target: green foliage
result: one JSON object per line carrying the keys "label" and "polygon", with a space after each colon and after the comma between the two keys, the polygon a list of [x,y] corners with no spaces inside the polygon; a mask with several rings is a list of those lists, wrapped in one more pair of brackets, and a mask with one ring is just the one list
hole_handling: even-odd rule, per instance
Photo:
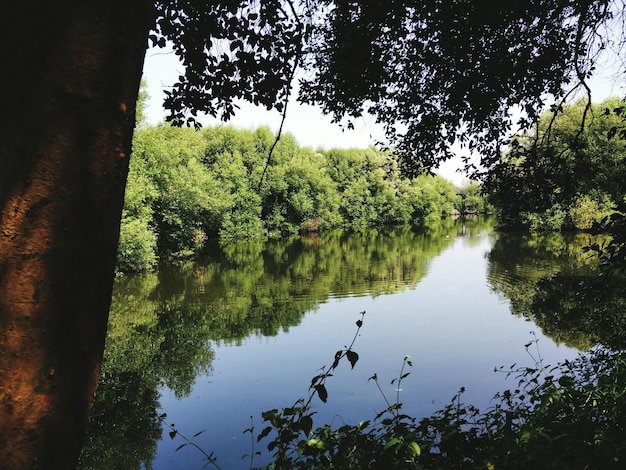
{"label": "green foliage", "polygon": [[274,138],[266,127],[251,131],[220,127],[197,131],[160,125],[136,131],[128,181],[118,257],[118,271],[150,271],[157,261],[194,256],[203,251],[208,240],[257,237],[274,238],[341,227],[362,229],[372,226],[432,223],[453,214],[457,197],[452,184],[439,177],[423,175],[411,180],[401,177],[396,159],[392,154],[372,149],[335,150],[319,152],[299,147],[291,135],[283,136],[276,146],[268,165],[267,157]]}
{"label": "green foliage", "polygon": [[140,128],[146,125],[146,113],[147,102],[149,98],[149,95],[147,91],[147,84],[146,80],[142,78],[138,95],[136,106],[136,114],[135,118],[136,124],[136,128]]}
{"label": "green foliage", "polygon": [[593,224],[598,222],[603,218],[603,214],[601,213],[598,201],[594,200],[588,195],[583,196],[575,199],[575,200],[569,209],[569,216],[575,228],[583,230],[587,230],[591,228]]}
{"label": "green foliage", "polygon": [[626,192],[626,166],[623,161],[626,156],[626,136],[613,131],[622,125],[622,116],[612,111],[623,108],[624,100],[611,98],[600,104],[593,105],[586,115],[585,126],[581,125],[587,104],[582,101],[560,108],[556,114],[549,112],[543,113],[536,132],[523,134],[513,141],[508,153],[489,172],[486,184],[490,194],[490,199],[497,208],[500,222],[504,225],[522,225],[534,230],[560,230],[566,228],[587,230],[611,213],[623,199]]}
{"label": "green foliage", "polygon": [[[484,412],[461,401],[463,389],[442,409],[419,421],[401,412],[399,397],[392,404],[383,393],[387,408],[371,421],[364,421],[354,425],[347,424],[335,429],[328,425],[313,429],[309,402],[299,401],[294,407],[266,412],[262,416],[271,424],[258,435],[259,441],[269,435],[274,437],[267,446],[275,458],[270,468],[283,469],[293,468],[454,469],[493,468],[521,469],[530,468],[621,468],[626,458],[626,445],[623,439],[626,415],[626,398],[623,393],[626,382],[626,358],[624,353],[597,348],[587,354],[553,367],[544,365],[539,350],[531,352],[529,348],[538,344],[534,339],[525,346],[536,363],[529,367],[496,368],[515,378],[516,388],[495,394],[492,406]],[[399,375],[394,381],[398,387],[409,374],[403,370],[412,364],[406,357]],[[312,387],[320,377],[313,378]],[[379,385],[375,374],[372,379]]]}
{"label": "green foliage", "polygon": [[157,237],[153,223],[153,203],[157,200],[158,189],[155,183],[149,176],[146,161],[140,158],[133,158],[130,163],[129,174],[129,183],[126,190],[125,201],[120,230],[120,236],[117,257],[117,270],[123,272],[133,272],[150,271],[155,265],[157,261]]}
{"label": "green foliage", "polygon": [[[626,424],[626,357],[623,351],[612,351],[601,347],[552,367],[543,363],[536,338],[524,345],[535,364],[528,366],[494,369],[513,377],[516,383],[514,388],[495,394],[490,407],[484,411],[462,402],[463,389],[442,409],[420,420],[403,413],[398,391],[393,404],[382,391],[377,374],[370,378],[377,386],[387,407],[370,421],[363,421],[334,428],[328,424],[314,428],[313,398],[317,397],[324,404],[329,398],[327,381],[345,358],[353,368],[360,356],[352,349],[363,323],[363,311],[357,323],[357,331],[350,345],[336,352],[331,367],[325,367],[311,380],[308,398],[298,400],[290,407],[262,412],[262,418],[266,425],[255,437],[254,425],[244,431],[252,437],[251,469],[253,465],[255,444],[266,440],[273,462],[264,469],[322,469],[329,468],[352,469],[446,469],[503,468],[512,469],[545,468],[561,469],[580,468],[601,469],[622,467],[626,458],[626,444],[623,439]],[[403,381],[410,373],[404,370],[413,364],[406,356],[398,376],[391,381],[399,390]],[[209,454],[184,436],[185,445],[192,444],[215,466],[213,453]],[[173,428],[170,434],[174,439],[178,432]]]}
{"label": "green foliage", "polygon": [[626,274],[626,195],[623,201],[618,206],[618,210],[614,211],[611,215],[604,218],[598,225],[600,229],[608,232],[611,236],[610,241],[601,245],[597,243],[589,246],[588,249],[598,255],[601,260],[605,271],[610,274]]}
{"label": "green foliage", "polygon": [[565,208],[560,204],[554,204],[554,205],[540,213],[530,212],[521,212],[519,215],[523,224],[531,231],[539,231],[543,230],[550,231],[558,231],[562,228],[566,220],[567,212]]}
{"label": "green foliage", "polygon": [[157,239],[156,235],[149,225],[149,220],[146,218],[130,218],[123,214],[121,226],[117,257],[117,270],[123,272],[134,272],[151,271],[156,264],[157,260],[156,250],[157,246]]}
{"label": "green foliage", "polygon": [[557,469],[580,468],[621,468],[626,457],[626,449],[622,437],[626,405],[622,391],[625,384],[624,354],[597,349],[588,354],[553,367],[546,366],[539,361],[535,366],[517,368],[507,372],[517,380],[517,388],[497,394],[494,398],[494,405],[484,412],[461,402],[459,394],[442,410],[420,422],[417,432],[423,447],[421,464],[426,468],[440,469],[449,468],[553,468]]}
{"label": "green foliage", "polygon": [[[391,404],[381,389],[376,374],[369,379],[375,382],[388,406],[383,412],[377,414],[373,421],[363,421],[355,425],[346,424],[336,429],[326,425],[313,429],[313,413],[311,409],[311,400],[316,394],[323,403],[329,398],[324,383],[343,358],[347,359],[353,368],[358,359],[358,354],[352,350],[354,340],[349,347],[336,353],[332,366],[328,369],[322,368],[322,373],[312,379],[308,400],[298,400],[293,407],[264,412],[262,416],[267,425],[258,435],[257,442],[270,437],[267,447],[273,454],[272,469],[324,469],[328,468],[349,469],[417,469],[421,450],[416,440],[415,419],[402,413],[398,394],[395,403]],[[412,366],[411,360],[405,357],[399,376],[391,381],[399,389],[403,380],[410,374],[404,368]],[[357,323],[357,334],[362,325],[361,319]]]}
{"label": "green foliage", "polygon": [[421,220],[427,223],[437,220],[454,213],[458,198],[453,185],[442,178],[434,178],[427,175],[421,175],[411,181],[411,197],[409,202],[413,209],[413,214],[414,220]]}
{"label": "green foliage", "polygon": [[465,214],[469,213],[474,214],[478,213],[483,214],[492,212],[493,208],[483,193],[483,186],[477,182],[472,181],[462,187],[459,191],[461,195],[458,199],[456,208],[460,213]]}

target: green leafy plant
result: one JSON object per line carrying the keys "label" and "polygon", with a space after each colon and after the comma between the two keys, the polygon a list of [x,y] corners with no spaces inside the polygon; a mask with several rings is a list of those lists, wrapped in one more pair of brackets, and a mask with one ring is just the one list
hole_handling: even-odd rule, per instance
{"label": "green leafy plant", "polygon": [[297,400],[293,406],[281,410],[275,409],[262,413],[263,420],[269,424],[258,434],[257,442],[271,435],[272,439],[267,445],[268,450],[272,453],[275,468],[310,468],[310,461],[315,449],[320,449],[320,442],[312,435],[314,411],[310,408],[316,395],[324,404],[328,398],[328,392],[326,386],[327,379],[333,376],[332,372],[337,368],[341,360],[346,358],[353,369],[359,358],[358,354],[352,349],[363,323],[365,312],[361,312],[361,317],[356,323],[357,329],[350,345],[336,351],[331,367],[323,366],[319,374],[312,378],[309,388],[309,394],[307,398]]}
{"label": "green leafy plant", "polygon": [[[243,432],[251,435],[250,468],[254,468],[255,445],[266,439],[272,460],[267,469],[447,469],[608,468],[621,468],[626,460],[626,442],[622,439],[626,428],[626,353],[597,347],[573,360],[550,366],[544,364],[537,337],[524,345],[533,363],[529,366],[501,367],[494,369],[517,381],[515,388],[495,394],[492,407],[484,411],[462,401],[464,387],[440,410],[421,420],[403,413],[400,398],[402,383],[411,373],[406,370],[413,365],[408,356],[404,358],[399,374],[390,382],[397,387],[394,401],[385,394],[376,373],[371,377],[387,406],[372,419],[334,428],[329,423],[315,428],[312,404],[315,396],[325,403],[329,397],[326,383],[344,358],[354,367],[360,356],[352,349],[363,323],[363,311],[352,342],[335,353],[332,364],[311,379],[308,397],[297,400],[293,406],[261,413],[266,425],[255,438],[254,423]],[[200,433],[190,438],[183,435],[161,415],[161,419],[170,429],[170,438],[180,437],[185,442],[177,448],[194,447],[201,452],[208,465],[218,468],[213,452],[206,452],[193,441]]]}
{"label": "green leafy plant", "polygon": [[311,407],[312,400],[316,396],[323,402],[327,402],[328,396],[326,382],[343,358],[348,360],[352,369],[358,360],[358,355],[352,348],[362,324],[363,311],[357,323],[357,331],[350,346],[336,352],[331,366],[322,368],[321,373],[312,378],[307,399],[300,399],[293,406],[280,410],[274,409],[263,413],[263,419],[270,424],[264,428],[257,437],[258,442],[271,435],[267,448],[272,453],[273,461],[271,468],[280,469],[303,468],[339,468],[343,469],[378,468],[384,469],[393,468],[418,468],[417,463],[421,450],[416,438],[416,419],[401,413],[400,393],[402,381],[410,374],[404,370],[413,365],[407,355],[404,359],[399,375],[390,382],[396,386],[397,393],[395,402],[391,402],[382,390],[377,374],[373,375],[370,380],[374,381],[387,405],[386,409],[376,415],[373,421],[362,421],[355,425],[346,424],[336,429],[327,424],[314,429]]}
{"label": "green leafy plant", "polygon": [[202,453],[206,462],[202,469],[206,468],[210,465],[219,470],[220,469],[213,451],[207,452],[193,440],[202,434],[204,430],[197,432],[190,438],[180,432],[176,427],[174,423],[170,424],[166,420],[168,414],[164,413],[159,416],[159,420],[167,427],[170,429],[169,436],[172,440],[177,437],[183,440],[184,442],[176,448],[175,453],[187,446],[190,446],[196,449],[201,453]]}

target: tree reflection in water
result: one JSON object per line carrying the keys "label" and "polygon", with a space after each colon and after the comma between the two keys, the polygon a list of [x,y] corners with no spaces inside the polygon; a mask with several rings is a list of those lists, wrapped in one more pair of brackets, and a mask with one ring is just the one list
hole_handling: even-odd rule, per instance
{"label": "tree reflection in water", "polygon": [[[156,274],[122,277],[117,282],[111,312],[105,359],[89,434],[80,462],[82,468],[118,468],[121,461],[125,468],[149,467],[163,431],[157,415],[160,404],[159,388],[167,385],[179,398],[188,394],[198,374],[210,372],[213,358],[212,342],[239,344],[250,335],[272,336],[299,324],[305,314],[333,297],[384,294],[415,287],[425,274],[430,260],[444,250],[459,233],[484,229],[486,223],[474,218],[465,228],[452,224],[437,226],[422,232],[404,228],[389,231],[376,230],[351,234],[335,232],[277,242],[239,241],[215,247],[203,262],[163,268]],[[585,350],[599,344],[620,349],[624,343],[624,283],[618,278],[599,278],[596,263],[582,248],[592,242],[587,234],[568,237],[556,234],[521,236],[499,234],[488,257],[488,279],[493,290],[510,300],[512,313],[532,320],[556,341]]]}

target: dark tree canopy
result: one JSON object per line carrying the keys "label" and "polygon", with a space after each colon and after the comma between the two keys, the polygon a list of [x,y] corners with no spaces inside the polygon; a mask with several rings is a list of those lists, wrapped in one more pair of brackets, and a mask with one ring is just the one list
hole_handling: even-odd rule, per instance
{"label": "dark tree canopy", "polygon": [[233,99],[241,98],[266,107],[282,110],[290,91],[296,68],[301,67],[299,101],[319,106],[335,120],[351,127],[355,118],[370,114],[385,128],[389,144],[399,150],[410,174],[452,157],[451,144],[456,142],[482,155],[482,163],[488,165],[497,159],[500,147],[505,144],[514,123],[510,110],[517,106],[523,117],[519,124],[526,126],[536,119],[547,103],[560,102],[573,87],[584,85],[593,70],[596,54],[609,40],[605,31],[599,32],[622,7],[609,0],[563,0],[463,1],[360,0],[282,1],[278,0],[201,2],[181,0],[157,4],[158,18],[153,44],[162,45],[171,40],[187,71],[169,93],[165,103],[175,123],[195,124],[196,111],[228,119],[234,111]]}
{"label": "dark tree canopy", "polygon": [[178,124],[196,124],[195,116],[199,111],[227,120],[235,113],[234,99],[243,99],[270,109],[275,108],[281,110],[292,80],[296,62],[302,51],[305,30],[300,15],[296,13],[291,3],[278,0],[224,0],[213,2],[186,0],[156,1],[157,20],[154,32],[149,36],[153,46],[164,47],[169,41],[185,67],[185,73],[167,94],[165,105],[171,114],[168,118]]}

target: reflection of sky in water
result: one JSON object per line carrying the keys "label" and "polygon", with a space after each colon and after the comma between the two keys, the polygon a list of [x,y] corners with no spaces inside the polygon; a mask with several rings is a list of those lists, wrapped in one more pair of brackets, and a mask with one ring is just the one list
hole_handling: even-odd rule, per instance
{"label": "reflection of sky in water", "polygon": [[[494,373],[494,366],[534,365],[523,346],[532,339],[531,330],[537,333],[541,355],[548,364],[576,356],[574,350],[557,346],[531,323],[509,314],[509,305],[489,289],[486,279],[487,264],[486,255],[492,244],[490,237],[484,234],[458,237],[450,247],[431,261],[428,273],[414,289],[385,296],[332,299],[304,317],[300,325],[271,338],[251,337],[244,340],[242,346],[216,346],[212,376],[199,376],[190,397],[177,401],[168,390],[163,390],[161,403],[170,421],[188,436],[206,429],[196,440],[204,449],[214,450],[223,469],[249,468],[249,461],[240,458],[251,451],[250,435],[241,433],[249,426],[252,415],[257,434],[265,427],[260,416],[261,411],[289,406],[307,393],[308,384],[321,366],[330,364],[335,351],[350,343],[361,311],[366,311],[363,328],[354,348],[361,357],[353,371],[346,361],[327,382],[329,397],[327,405],[316,401],[314,425],[330,422],[338,426],[345,422],[355,424],[362,419],[370,419],[386,406],[374,384],[366,380],[376,372],[390,402],[395,400],[395,386],[389,383],[397,375],[404,356],[409,355],[413,363],[411,374],[402,385],[401,399],[405,411],[417,417],[428,415],[444,406],[461,387],[465,387],[464,401],[483,407],[488,407],[494,392],[516,386],[512,378],[507,382],[503,373]],[[159,445],[153,469],[184,468],[202,468],[201,455],[190,446],[174,453],[181,441],[167,436]],[[255,450],[264,451],[266,443],[262,441]],[[257,459],[255,465],[264,464],[265,460]]]}

